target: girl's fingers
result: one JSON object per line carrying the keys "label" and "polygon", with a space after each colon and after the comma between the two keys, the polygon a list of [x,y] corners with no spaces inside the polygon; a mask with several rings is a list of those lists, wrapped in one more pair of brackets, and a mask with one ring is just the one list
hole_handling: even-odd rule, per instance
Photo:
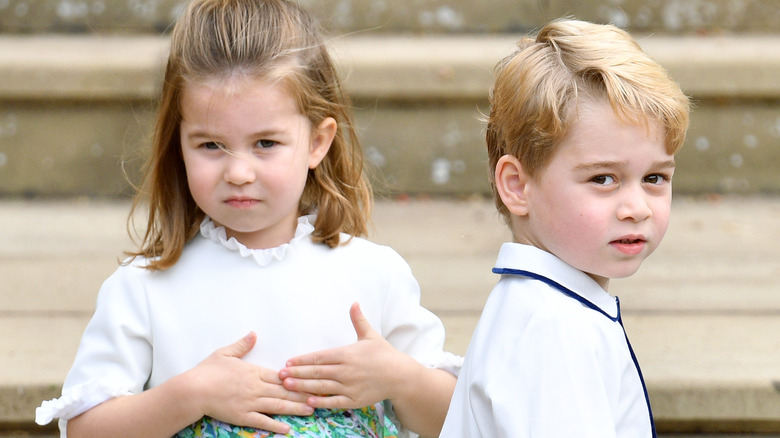
{"label": "girl's fingers", "polygon": [[241,358],[247,354],[254,348],[257,340],[257,335],[253,332],[251,332],[232,344],[217,350],[218,353],[229,357]]}
{"label": "girl's fingers", "polygon": [[276,434],[286,434],[290,431],[290,426],[282,422],[273,419],[261,413],[250,413],[248,423],[247,421],[247,426],[252,428],[264,430],[272,432]]}
{"label": "girl's fingers", "polygon": [[281,402],[301,403],[305,404],[310,393],[309,394],[305,393],[279,385],[274,387],[274,389],[270,391],[262,391],[260,395],[259,394],[260,399],[278,400]]}
{"label": "girl's fingers", "polygon": [[287,367],[300,366],[308,366],[329,365],[338,364],[344,361],[342,347],[336,347],[336,348],[318,351],[302,355],[288,360],[286,364]]}
{"label": "girl's fingers", "polygon": [[306,396],[302,402],[296,402],[272,398],[260,398],[256,406],[255,410],[269,415],[282,415],[305,416],[313,414],[313,407],[307,404],[308,398]]}
{"label": "girl's fingers", "polygon": [[310,379],[288,378],[284,380],[284,386],[287,390],[299,393],[327,395],[339,394],[343,392],[343,385],[339,382],[331,380],[321,379]]}
{"label": "girl's fingers", "polygon": [[249,392],[248,394],[250,398],[256,397],[260,399],[287,401],[294,403],[298,403],[305,404],[309,395],[308,393],[303,393],[292,386],[286,386],[282,380],[277,376],[274,383],[270,383],[262,379],[250,387],[250,385],[245,386]]}
{"label": "girl's fingers", "polygon": [[309,397],[308,404],[314,408],[333,409],[345,409],[356,408],[359,406],[354,406],[354,401],[348,397],[336,395],[337,396],[320,397],[322,396],[313,396]]}
{"label": "girl's fingers", "polygon": [[359,341],[373,337],[376,332],[375,331],[368,320],[364,315],[359,305],[356,301],[350,308],[350,318],[354,329],[357,335]]}
{"label": "girl's fingers", "polygon": [[308,379],[334,379],[336,373],[338,369],[338,366],[318,365],[301,365],[299,366],[289,366],[281,370],[278,375],[281,379],[285,380],[289,378]]}
{"label": "girl's fingers", "polygon": [[282,381],[279,373],[269,369],[262,369],[259,377],[261,381],[267,384],[274,385],[281,385]]}

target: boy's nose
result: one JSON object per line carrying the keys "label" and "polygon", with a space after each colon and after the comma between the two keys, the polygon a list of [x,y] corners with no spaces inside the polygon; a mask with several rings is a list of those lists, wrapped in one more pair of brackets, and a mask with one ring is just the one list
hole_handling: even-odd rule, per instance
{"label": "boy's nose", "polygon": [[254,182],[256,178],[255,169],[250,161],[251,157],[244,156],[243,154],[238,154],[232,153],[227,158],[224,174],[224,178],[228,183],[236,185],[241,185]]}
{"label": "boy's nose", "polygon": [[631,220],[635,222],[640,222],[649,218],[652,216],[652,210],[641,188],[636,188],[638,189],[627,190],[622,198],[617,210],[617,215],[619,220]]}

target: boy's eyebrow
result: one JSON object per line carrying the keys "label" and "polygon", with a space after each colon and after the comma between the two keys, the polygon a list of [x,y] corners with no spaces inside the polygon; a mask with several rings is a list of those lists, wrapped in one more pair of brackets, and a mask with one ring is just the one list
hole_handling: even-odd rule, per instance
{"label": "boy's eyebrow", "polygon": [[[628,164],[623,161],[599,161],[601,162],[584,163],[574,166],[576,170],[592,171],[593,170],[607,168],[620,168],[624,167]],[[653,164],[652,168],[659,168],[664,169],[675,168],[676,164],[674,159],[670,159],[668,160],[660,161]]]}
{"label": "boy's eyebrow", "polygon": [[605,168],[618,168],[623,167],[627,164],[625,162],[613,161],[602,161],[598,162],[582,163],[575,166],[575,170],[581,170],[588,171]]}

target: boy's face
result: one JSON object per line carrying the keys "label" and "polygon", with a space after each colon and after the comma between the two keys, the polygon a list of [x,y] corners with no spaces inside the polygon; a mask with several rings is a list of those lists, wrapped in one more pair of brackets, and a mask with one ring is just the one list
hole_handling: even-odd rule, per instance
{"label": "boy's face", "polygon": [[616,116],[607,101],[589,100],[579,103],[579,117],[575,117],[569,131],[549,163],[535,178],[528,181],[526,188],[529,215],[521,218],[522,224],[514,233],[521,243],[529,243],[551,252],[569,264],[591,276],[606,289],[609,279],[629,276],[637,270],[643,260],[656,249],[667,229],[671,202],[671,178],[674,171],[674,157],[666,152],[661,128],[653,122],[649,127],[626,123]]}

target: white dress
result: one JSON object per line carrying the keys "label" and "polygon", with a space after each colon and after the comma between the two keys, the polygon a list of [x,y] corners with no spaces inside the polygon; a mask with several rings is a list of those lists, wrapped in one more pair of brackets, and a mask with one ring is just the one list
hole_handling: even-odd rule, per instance
{"label": "white dress", "polygon": [[334,249],[311,241],[314,216],[300,217],[294,238],[287,244],[268,250],[248,249],[207,218],[201,226],[201,233],[187,244],[179,261],[170,269],[156,272],[144,269],[145,259],[139,259],[119,269],[105,281],[99,292],[96,311],[84,334],[74,363],[63,385],[62,397],[44,403],[36,410],[36,420],[40,425],[60,417],[60,429],[66,437],[66,421],[112,397],[137,393],[160,384],[194,367],[215,350],[233,343],[251,331],[258,334],[257,346],[244,358],[249,362],[272,369],[282,369],[288,359],[302,354],[353,343],[357,339],[348,314],[351,304],[357,301],[372,326],[396,348],[428,366],[444,369],[456,375],[463,359],[443,351],[444,329],[438,317],[421,306],[419,287],[406,262],[392,249],[356,237]]}
{"label": "white dress", "polygon": [[531,246],[506,242],[502,247],[494,271],[503,275],[491,293],[469,346],[440,437],[550,437],[647,438],[655,435],[650,407],[643,381],[621,323],[618,302],[586,274],[568,265],[553,255]]}

